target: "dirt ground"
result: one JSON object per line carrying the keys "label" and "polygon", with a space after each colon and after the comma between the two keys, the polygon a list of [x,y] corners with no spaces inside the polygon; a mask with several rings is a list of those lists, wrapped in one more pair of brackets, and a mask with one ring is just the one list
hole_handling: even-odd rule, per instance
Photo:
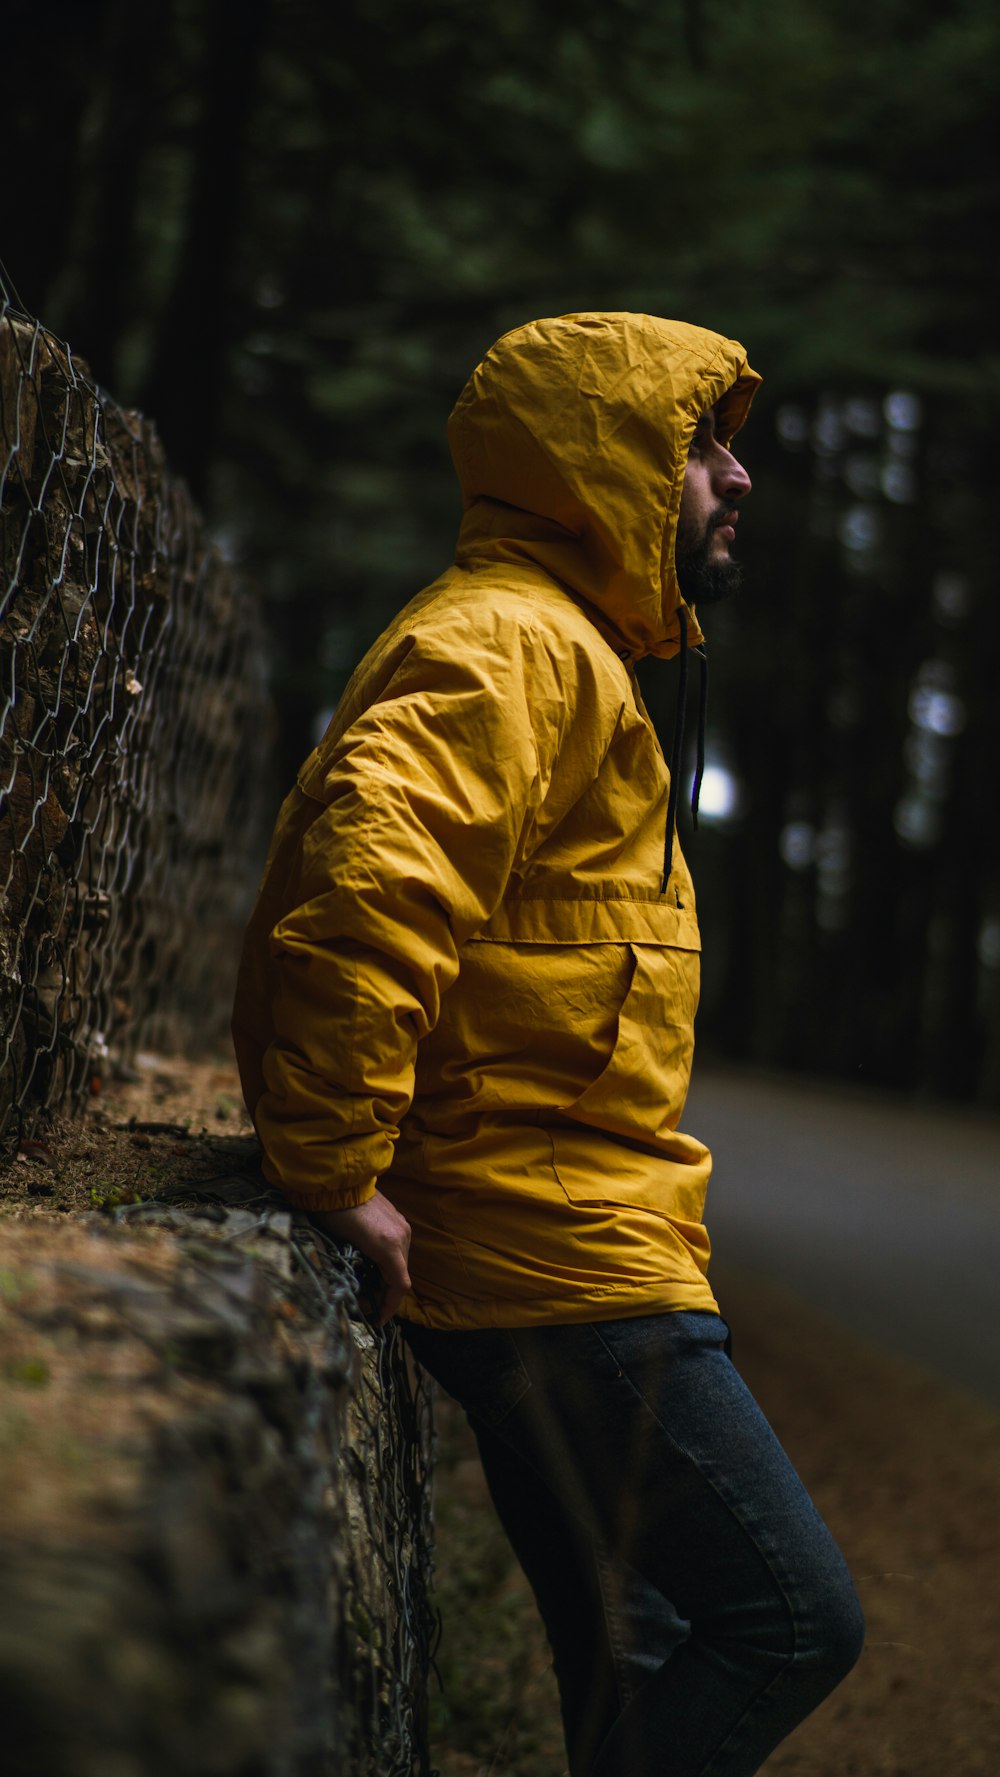
{"label": "dirt ground", "polygon": [[99,1082],[80,1120],[57,1116],[22,1143],[16,1157],[0,1168],[0,1219],[44,1219],[109,1209],[154,1194],[162,1186],[232,1172],[234,1159],[246,1153],[251,1126],[243,1105],[235,1064],[227,1054],[198,1061],[141,1053],[128,1078]]}
{"label": "dirt ground", "polygon": [[[868,1644],[859,1666],[838,1692],[771,1757],[769,1777],[993,1777],[1000,1771],[1000,1704],[996,1673],[1000,1641],[1000,1588],[998,1584],[1000,1413],[848,1337],[834,1322],[744,1276],[715,1267],[712,1280],[735,1335],[735,1360],[767,1412],[848,1557],[868,1618]],[[444,1624],[438,1663],[445,1690],[432,1686],[433,1755],[442,1777],[559,1777],[565,1768],[548,1652],[533,1604],[493,1518],[469,1433],[448,1401],[439,1402],[438,1601]],[[232,1065],[225,1057],[193,1065],[147,1055],[132,1082],[114,1082],[93,1099],[82,1123],[63,1122],[31,1144],[0,1175],[0,1220],[22,1225],[102,1210],[176,1182],[229,1174],[247,1152],[247,1126]]]}
{"label": "dirt ground", "polygon": [[[1000,1541],[1000,1414],[845,1336],[836,1325],[801,1304],[718,1266],[713,1274],[717,1295],[734,1330],[734,1360],[767,1412],[848,1559],[868,1618],[867,1644],[858,1667],[826,1704],[774,1753],[764,1768],[770,1777],[990,1777],[1000,1771],[1000,1590],[997,1558]],[[435,1755],[443,1777],[559,1777],[565,1768],[548,1650],[529,1594],[495,1527],[471,1438],[460,1414],[446,1402],[439,1405],[438,1532],[439,1599],[445,1624],[439,1661],[446,1690],[434,1699]]]}
{"label": "dirt ground", "polygon": [[[42,1536],[113,1535],[113,1500],[131,1498],[141,1484],[141,1454],[150,1423],[178,1406],[156,1396],[164,1374],[158,1357],[141,1339],[110,1336],[118,1323],[114,1308],[88,1299],[103,1272],[128,1263],[146,1280],[166,1281],[177,1267],[177,1252],[153,1229],[139,1229],[113,1247],[93,1238],[106,1214],[164,1188],[233,1173],[253,1150],[234,1065],[222,1059],[190,1064],[144,1055],[134,1080],[113,1082],[92,1097],[82,1120],[55,1119],[0,1169],[0,1486],[6,1535],[12,1540]],[[97,1360],[66,1362],[61,1339],[68,1323],[95,1335]],[[45,1325],[17,1313],[23,1298],[30,1298],[44,1273]],[[101,1460],[102,1422],[108,1412],[108,1458]]]}

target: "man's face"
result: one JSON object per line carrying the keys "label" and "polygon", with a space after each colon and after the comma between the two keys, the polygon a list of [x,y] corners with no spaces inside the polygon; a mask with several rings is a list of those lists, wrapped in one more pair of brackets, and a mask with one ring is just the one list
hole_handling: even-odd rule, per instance
{"label": "man's face", "polygon": [[738,520],[737,504],[750,491],[751,483],[747,473],[716,435],[716,411],[713,407],[701,417],[690,447],[680,505],[675,560],[678,582],[685,601],[694,604],[714,603],[737,590],[743,571],[732,555]]}

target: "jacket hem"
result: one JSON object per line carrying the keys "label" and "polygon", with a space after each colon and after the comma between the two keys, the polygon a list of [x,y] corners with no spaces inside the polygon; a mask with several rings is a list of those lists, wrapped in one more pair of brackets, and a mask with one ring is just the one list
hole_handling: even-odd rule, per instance
{"label": "jacket hem", "polygon": [[634,1318],[649,1314],[699,1310],[720,1314],[713,1292],[703,1278],[696,1280],[662,1280],[641,1289],[632,1284],[602,1286],[570,1296],[562,1295],[499,1300],[452,1295],[446,1300],[435,1300],[413,1293],[404,1298],[399,1311],[399,1318],[441,1330],[473,1330],[481,1328],[509,1328],[556,1324],[572,1324]]}

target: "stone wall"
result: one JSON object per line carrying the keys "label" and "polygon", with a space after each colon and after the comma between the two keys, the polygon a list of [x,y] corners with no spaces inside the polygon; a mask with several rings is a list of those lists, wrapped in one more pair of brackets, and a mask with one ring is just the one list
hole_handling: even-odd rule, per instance
{"label": "stone wall", "polygon": [[[428,1770],[424,1701],[434,1624],[428,1603],[430,1411],[423,1385],[408,1373],[398,1336],[365,1325],[352,1259],[282,1207],[249,1171],[167,1203],[153,1138],[94,1111],[153,1046],[190,1054],[224,1041],[238,942],[263,855],[272,729],[264,640],[253,597],[218,551],[145,416],[115,406],[64,342],[9,307],[0,284],[0,1148],[9,1162],[0,1195],[0,1764],[19,1777],[415,1777]],[[59,1118],[91,1106],[83,1154],[59,1172]],[[109,1168],[116,1138],[144,1143],[112,1186],[88,1182]],[[83,1214],[93,1200],[114,1216]]]}
{"label": "stone wall", "polygon": [[239,938],[262,860],[269,803],[268,769],[274,731],[262,627],[253,593],[221,556],[183,484],[167,466],[154,426],[144,415],[120,408],[95,386],[84,363],[37,322],[8,310],[0,288],[0,1136],[31,1131],[41,1110],[82,1102],[93,1077],[140,1046],[215,1038],[227,1025]]}
{"label": "stone wall", "polygon": [[423,1698],[434,1626],[427,1598],[429,1405],[422,1383],[409,1374],[397,1334],[376,1335],[358,1318],[355,1278],[347,1259],[305,1222],[260,1199],[246,1206],[145,1204],[80,1222],[0,1224],[0,1597],[0,1696],[6,1769],[14,1777],[412,1777],[429,1772]]}

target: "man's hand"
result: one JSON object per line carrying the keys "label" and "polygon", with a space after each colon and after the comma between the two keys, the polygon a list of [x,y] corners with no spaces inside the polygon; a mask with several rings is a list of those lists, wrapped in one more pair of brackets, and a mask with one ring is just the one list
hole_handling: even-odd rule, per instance
{"label": "man's hand", "polygon": [[376,1266],[382,1277],[384,1290],[379,1308],[379,1326],[385,1325],[392,1318],[410,1287],[407,1259],[411,1238],[410,1225],[385,1196],[376,1190],[373,1196],[361,1205],[343,1210],[314,1212],[314,1220],[334,1237],[354,1245]]}

